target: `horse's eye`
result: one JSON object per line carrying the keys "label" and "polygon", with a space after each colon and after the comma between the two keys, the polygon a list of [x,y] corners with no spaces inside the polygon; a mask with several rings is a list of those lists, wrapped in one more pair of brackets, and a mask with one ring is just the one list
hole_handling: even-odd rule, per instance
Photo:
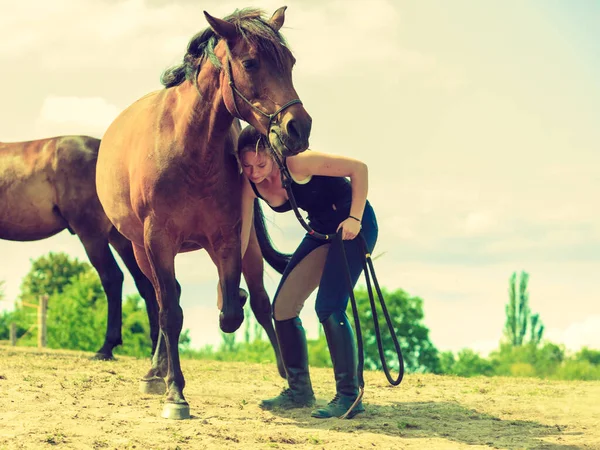
{"label": "horse's eye", "polygon": [[242,60],[242,64],[245,69],[249,71],[256,70],[258,67],[258,60],[254,59],[248,59],[243,61]]}

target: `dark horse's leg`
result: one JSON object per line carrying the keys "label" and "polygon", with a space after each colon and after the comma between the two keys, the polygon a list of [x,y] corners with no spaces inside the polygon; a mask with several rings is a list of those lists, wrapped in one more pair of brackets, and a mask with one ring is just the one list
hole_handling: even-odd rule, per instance
{"label": "dark horse's leg", "polygon": [[158,306],[154,289],[150,281],[141,270],[134,255],[132,243],[114,228],[110,231],[109,239],[111,244],[120,256],[133,278],[138,291],[145,302],[150,326],[150,335],[152,342],[152,355],[155,352],[159,334],[158,315]]}
{"label": "dark horse's leg", "polygon": [[[160,336],[152,368],[145,378],[162,376],[164,372],[163,344],[166,348],[167,382],[167,396],[162,415],[166,418],[177,419],[185,419],[190,417],[188,404],[184,397],[183,392],[185,381],[180,364],[178,344],[183,322],[183,311],[179,304],[179,291],[175,277],[174,260],[177,251],[170,237],[164,229],[158,226],[151,220],[147,220],[144,227],[144,242],[147,264],[151,271],[151,277],[159,306],[159,316]],[[135,246],[136,258],[140,259],[138,247]]]}
{"label": "dark horse's leg", "polygon": [[87,234],[78,234],[91,263],[96,270],[99,276],[108,301],[108,308],[107,327],[105,341],[102,347],[98,351],[95,356],[96,359],[108,360],[113,359],[112,350],[118,345],[122,345],[122,336],[121,332],[122,322],[122,296],[123,274],[112,254],[107,237],[101,234],[92,236]]}
{"label": "dark horse's leg", "polygon": [[249,243],[242,261],[242,270],[250,295],[250,306],[258,322],[266,332],[275,353],[278,370],[282,378],[286,379],[286,372],[282,361],[278,343],[273,324],[271,306],[269,297],[264,287],[263,278],[264,267],[263,258],[258,242],[254,227],[252,226]]}

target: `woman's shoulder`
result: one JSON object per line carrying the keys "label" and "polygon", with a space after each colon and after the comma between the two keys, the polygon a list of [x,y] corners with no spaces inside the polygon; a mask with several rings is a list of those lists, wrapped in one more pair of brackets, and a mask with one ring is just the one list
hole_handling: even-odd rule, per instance
{"label": "woman's shoulder", "polygon": [[287,157],[285,160],[286,165],[289,171],[296,175],[305,177],[308,176],[313,175],[312,170],[316,165],[321,163],[324,159],[328,159],[330,155],[309,149],[294,156]]}

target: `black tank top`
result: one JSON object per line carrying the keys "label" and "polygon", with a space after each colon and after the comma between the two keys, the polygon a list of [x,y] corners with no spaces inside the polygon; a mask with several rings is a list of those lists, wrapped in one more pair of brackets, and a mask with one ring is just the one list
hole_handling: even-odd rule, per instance
{"label": "black tank top", "polygon": [[[309,225],[317,231],[324,233],[334,233],[340,223],[349,216],[352,197],[351,183],[345,178],[313,175],[307,183],[297,183],[292,178],[291,189],[298,206],[308,214]],[[274,207],[270,205],[271,209],[277,212],[286,212],[292,209],[289,199],[284,204]],[[251,186],[257,197],[266,201],[260,194],[255,184],[250,181]]]}

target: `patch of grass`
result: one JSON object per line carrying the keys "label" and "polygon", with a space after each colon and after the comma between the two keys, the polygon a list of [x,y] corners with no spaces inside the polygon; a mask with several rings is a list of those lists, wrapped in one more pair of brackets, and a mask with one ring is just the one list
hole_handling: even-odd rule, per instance
{"label": "patch of grass", "polygon": [[51,445],[57,445],[62,444],[66,442],[66,437],[63,433],[59,431],[56,431],[52,434],[47,435],[43,442],[45,442]]}
{"label": "patch of grass", "polygon": [[413,423],[402,421],[401,421],[397,423],[397,428],[401,430],[412,429],[418,429],[419,427],[418,425]]}
{"label": "patch of grass", "polygon": [[310,444],[317,445],[323,444],[323,441],[317,437],[311,435],[308,437],[308,441]]}
{"label": "patch of grass", "polygon": [[182,435],[177,432],[173,432],[172,435],[172,439],[177,442],[182,443],[188,443],[191,438],[190,436],[186,436]]}

